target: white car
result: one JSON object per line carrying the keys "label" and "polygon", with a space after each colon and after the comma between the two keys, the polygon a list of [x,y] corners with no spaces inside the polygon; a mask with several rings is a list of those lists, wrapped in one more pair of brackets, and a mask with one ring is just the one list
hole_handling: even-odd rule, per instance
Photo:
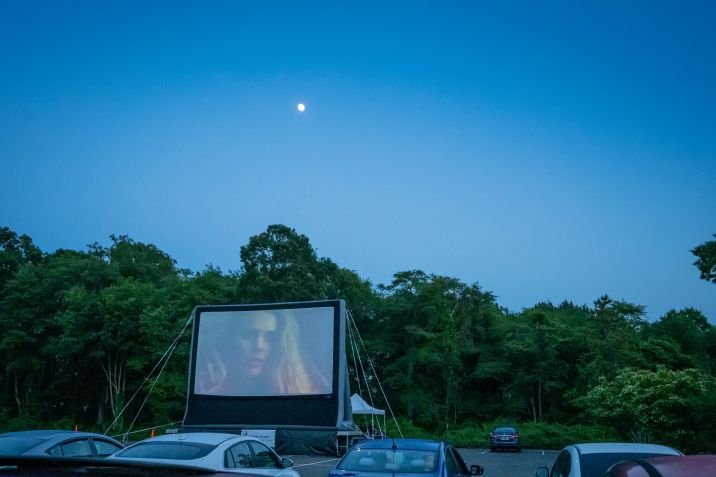
{"label": "white car", "polygon": [[623,460],[640,459],[657,456],[672,455],[683,455],[679,451],[667,446],[652,444],[628,443],[587,443],[566,446],[558,455],[551,469],[544,467],[539,467],[535,473],[536,477],[602,477],[607,470],[615,463]]}
{"label": "white car", "polygon": [[147,439],[132,445],[112,455],[107,459],[127,461],[136,461],[195,466],[223,472],[248,473],[275,477],[300,477],[299,473],[292,468],[293,462],[287,458],[282,458],[258,439],[225,433],[196,432],[191,433],[167,434]]}

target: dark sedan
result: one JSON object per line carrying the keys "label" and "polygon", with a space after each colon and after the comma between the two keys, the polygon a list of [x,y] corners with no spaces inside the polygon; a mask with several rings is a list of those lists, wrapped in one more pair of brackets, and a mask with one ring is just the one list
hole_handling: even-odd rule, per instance
{"label": "dark sedan", "polygon": [[27,431],[8,432],[0,434],[0,456],[19,456],[48,455],[58,457],[106,457],[124,448],[123,444],[105,435],[93,433],[63,430],[33,430]]}
{"label": "dark sedan", "polygon": [[330,473],[328,477],[347,477],[351,476],[376,477],[392,477],[398,475],[405,477],[418,474],[422,477],[465,477],[473,475],[481,475],[484,471],[481,466],[473,465],[468,468],[459,452],[451,445],[443,442],[418,439],[379,439],[359,442],[347,452]]}
{"label": "dark sedan", "polygon": [[511,449],[519,452],[521,449],[520,435],[516,428],[512,427],[495,427],[490,434],[490,448],[493,452],[499,449]]}

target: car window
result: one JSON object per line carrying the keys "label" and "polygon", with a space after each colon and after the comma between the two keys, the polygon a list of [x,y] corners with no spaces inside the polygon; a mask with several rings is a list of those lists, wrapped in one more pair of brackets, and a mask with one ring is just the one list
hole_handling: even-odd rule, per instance
{"label": "car window", "polygon": [[0,455],[18,455],[28,450],[43,441],[43,439],[32,438],[28,437],[2,437],[0,440]]}
{"label": "car window", "polygon": [[281,463],[276,454],[269,448],[265,445],[259,442],[251,442],[250,445],[254,452],[254,458],[253,467],[262,468],[281,468]]}
{"label": "car window", "polygon": [[226,468],[249,468],[253,466],[253,462],[251,450],[246,442],[242,442],[233,446],[226,451],[224,457],[224,464]]}
{"label": "car window", "polygon": [[469,475],[469,470],[462,456],[457,449],[451,446],[449,446],[449,450],[454,456],[461,470],[461,474]]}
{"label": "car window", "polygon": [[504,427],[502,428],[496,428],[494,432],[496,433],[505,434],[515,434],[517,433],[516,429],[508,427]]}
{"label": "car window", "polygon": [[115,453],[123,448],[111,442],[95,438],[93,441],[95,445],[96,450],[99,457],[106,457]]}
{"label": "car window", "polygon": [[117,453],[117,457],[130,458],[146,458],[167,459],[188,460],[200,458],[205,456],[217,446],[207,444],[187,442],[155,442],[140,443],[125,449]]}
{"label": "car window", "polygon": [[60,445],[57,445],[47,450],[46,453],[52,456],[59,456],[59,457],[63,456],[62,449]]}
{"label": "car window", "polygon": [[451,449],[447,449],[445,454],[445,458],[446,468],[449,475],[456,475],[462,473],[460,464]]}
{"label": "car window", "polygon": [[54,456],[77,457],[91,457],[93,456],[91,447],[88,439],[79,439],[59,444],[50,449],[47,453]]}
{"label": "car window", "polygon": [[353,449],[347,453],[339,463],[336,469],[357,472],[382,472],[394,474],[401,473],[422,473],[435,471],[437,463],[437,454],[433,451],[421,451],[405,449],[399,449],[395,451],[383,449]]}
{"label": "car window", "polygon": [[571,467],[571,454],[567,451],[562,451],[556,460],[551,472],[550,477],[568,477]]}

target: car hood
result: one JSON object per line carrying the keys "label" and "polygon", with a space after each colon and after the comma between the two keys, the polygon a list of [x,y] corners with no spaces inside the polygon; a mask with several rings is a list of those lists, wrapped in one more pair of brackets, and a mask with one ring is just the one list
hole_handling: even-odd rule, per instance
{"label": "car hood", "polygon": [[329,473],[329,477],[433,477],[439,473],[435,472],[430,472],[410,473],[402,472],[396,473],[386,472],[360,471],[338,470],[333,470]]}

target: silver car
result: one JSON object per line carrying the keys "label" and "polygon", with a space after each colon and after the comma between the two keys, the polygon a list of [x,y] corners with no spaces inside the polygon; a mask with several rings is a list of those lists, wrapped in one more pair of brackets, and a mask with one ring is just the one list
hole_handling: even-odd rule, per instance
{"label": "silver car", "polygon": [[197,432],[191,433],[167,434],[147,439],[132,445],[109,457],[112,460],[152,462],[170,464],[181,464],[211,469],[216,471],[257,474],[272,477],[300,477],[299,473],[292,468],[293,462],[287,458],[282,458],[260,440],[254,438],[224,433]]}
{"label": "silver car", "polygon": [[106,457],[124,448],[121,443],[110,437],[101,434],[64,430],[32,430],[0,433],[0,456],[37,456],[48,455],[58,457]]}
{"label": "silver car", "polygon": [[652,444],[628,443],[587,443],[566,446],[559,454],[550,470],[546,467],[540,467],[536,470],[535,477],[601,477],[615,463],[623,460],[640,459],[657,456],[672,455],[683,455],[679,451],[667,446]]}

